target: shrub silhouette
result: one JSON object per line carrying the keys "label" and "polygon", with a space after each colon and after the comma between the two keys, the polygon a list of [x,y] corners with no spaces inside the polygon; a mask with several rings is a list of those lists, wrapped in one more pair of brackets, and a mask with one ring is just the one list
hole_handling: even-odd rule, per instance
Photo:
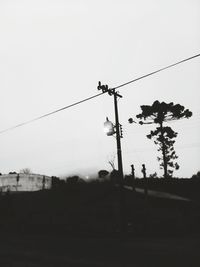
{"label": "shrub silhouette", "polygon": [[199,180],[200,182],[200,171],[198,171],[197,174],[194,175],[190,178],[194,180]]}
{"label": "shrub silhouette", "polygon": [[68,177],[66,180],[67,184],[77,184],[80,178],[78,177],[80,176],[71,176],[73,177]]}
{"label": "shrub silhouette", "polygon": [[110,173],[106,170],[100,170],[98,173],[98,177],[100,178],[104,178]]}

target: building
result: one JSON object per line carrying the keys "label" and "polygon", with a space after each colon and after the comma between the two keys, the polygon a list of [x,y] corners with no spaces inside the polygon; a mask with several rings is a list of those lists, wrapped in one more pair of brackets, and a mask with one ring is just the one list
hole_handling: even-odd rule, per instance
{"label": "building", "polygon": [[12,173],[14,174],[8,174],[0,175],[0,192],[11,192],[30,191],[36,191],[44,189],[50,189],[52,185],[52,178],[48,176],[36,174]]}

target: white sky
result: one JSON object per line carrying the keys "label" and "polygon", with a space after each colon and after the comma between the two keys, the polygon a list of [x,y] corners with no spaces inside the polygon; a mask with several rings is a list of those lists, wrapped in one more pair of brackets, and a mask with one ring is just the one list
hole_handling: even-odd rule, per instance
{"label": "white sky", "polygon": [[[81,1],[73,0],[26,0],[22,1],[0,0],[0,96],[1,130],[5,129],[98,93],[97,88],[98,81],[113,87],[142,75],[196,54],[200,53],[200,2],[196,0],[122,0]],[[96,173],[101,169],[110,169],[108,162],[116,153],[116,144],[114,138],[105,136],[103,126],[106,116],[114,121],[113,99],[107,94],[93,100],[36,122],[0,135],[0,172],[6,173],[28,167],[34,172],[49,175],[89,174]],[[200,81],[199,71],[200,57],[188,62],[127,86],[119,91],[124,96],[119,102],[120,121],[124,129],[124,136],[122,140],[124,171],[130,174],[130,164],[135,164],[136,174],[141,176],[141,164],[146,164],[148,174],[156,172],[162,175],[157,160],[158,153],[155,144],[145,136],[153,127],[147,126],[131,125],[127,123],[129,117],[134,116],[140,112],[140,105],[151,104],[156,100],[179,103],[193,111],[193,118],[170,124],[179,132],[176,143],[176,151],[179,157],[180,170],[173,174],[177,177],[190,177],[200,169],[199,161],[200,151],[199,135],[200,131],[200,93],[199,89]]]}

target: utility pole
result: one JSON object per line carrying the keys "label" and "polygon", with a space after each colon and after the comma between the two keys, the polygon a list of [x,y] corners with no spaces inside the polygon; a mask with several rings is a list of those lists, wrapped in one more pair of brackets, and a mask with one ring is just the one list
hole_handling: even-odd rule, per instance
{"label": "utility pole", "polygon": [[101,85],[101,82],[99,82],[97,89],[100,90],[102,90],[103,93],[107,92],[110,96],[114,95],[114,101],[115,121],[115,126],[116,132],[115,130],[116,136],[117,149],[118,165],[119,180],[120,186],[120,231],[121,233],[125,233],[127,231],[126,214],[125,195],[123,183],[124,184],[122,157],[121,141],[122,135],[121,124],[119,123],[118,104],[117,99],[119,98],[117,97],[122,98],[123,97],[114,90],[116,89],[108,89],[108,85]]}

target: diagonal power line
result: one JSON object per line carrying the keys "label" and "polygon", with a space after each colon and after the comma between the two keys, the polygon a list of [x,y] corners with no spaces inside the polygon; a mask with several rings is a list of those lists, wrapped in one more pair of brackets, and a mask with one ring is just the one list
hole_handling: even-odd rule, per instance
{"label": "diagonal power line", "polygon": [[[100,96],[101,95],[105,93],[106,92],[102,92],[102,93],[97,94],[79,101],[69,105],[53,111],[45,114],[43,115],[27,121],[16,125],[6,129],[0,131],[0,135],[1,134],[19,127],[29,124],[33,122],[49,116],[75,106]],[[155,74],[167,69],[175,66],[185,62],[191,60],[200,56],[200,54],[197,54],[193,56],[182,60],[167,66],[152,72],[139,77],[122,84],[110,89],[112,90],[120,88],[132,83],[140,80]]]}
{"label": "diagonal power line", "polygon": [[200,56],[200,54],[196,54],[198,55],[195,55],[191,57],[185,59],[175,63],[162,68],[147,74],[135,79],[129,81],[113,88],[111,89],[117,89],[132,83],[147,77],[155,74],[162,71],[175,66],[185,62],[193,59]]}
{"label": "diagonal power line", "polygon": [[0,131],[0,134],[11,130],[25,125],[41,119],[49,116],[64,110],[75,106],[84,102],[88,101],[97,97],[105,93],[100,93],[95,95],[94,95],[90,97],[84,99],[69,105],[53,111],[49,113],[47,113],[43,115],[27,121],[16,125],[14,126]]}

